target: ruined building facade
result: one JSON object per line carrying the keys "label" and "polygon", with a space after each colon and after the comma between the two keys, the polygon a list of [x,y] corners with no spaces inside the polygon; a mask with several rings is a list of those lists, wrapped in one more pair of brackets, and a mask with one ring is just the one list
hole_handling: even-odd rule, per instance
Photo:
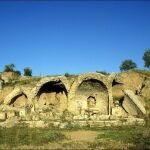
{"label": "ruined building facade", "polygon": [[[32,127],[64,126],[68,126],[68,123],[73,125],[77,124],[81,125],[98,126],[109,126],[114,125],[133,124],[137,123],[142,124],[144,123],[143,117],[146,113],[145,107],[141,99],[140,95],[137,95],[139,86],[136,90],[125,88],[124,89],[123,84],[115,73],[109,75],[105,75],[98,73],[86,73],[88,74],[83,74],[73,77],[60,76],[42,77],[36,83],[34,86],[30,86],[30,82],[24,85],[15,85],[11,91],[6,95],[2,97],[0,104],[0,119],[3,120],[0,124],[2,126],[9,126],[9,122],[14,119],[12,125],[19,123],[24,123]],[[118,92],[113,93],[113,88],[121,86],[120,87]],[[118,94],[121,92],[122,94],[115,98],[114,94]],[[3,87],[1,87],[1,95],[3,91]],[[32,77],[28,80],[33,80]]]}

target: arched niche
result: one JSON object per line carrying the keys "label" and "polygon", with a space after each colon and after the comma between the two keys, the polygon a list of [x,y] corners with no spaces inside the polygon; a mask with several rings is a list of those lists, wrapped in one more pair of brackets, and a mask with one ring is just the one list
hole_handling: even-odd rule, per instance
{"label": "arched niche", "polygon": [[25,107],[25,106],[27,103],[27,97],[24,93],[20,93],[22,94],[19,94],[15,96],[10,100],[9,105],[11,107],[17,108],[21,108]]}
{"label": "arched niche", "polygon": [[39,109],[46,109],[53,110],[57,112],[61,112],[65,110],[66,108],[67,110],[67,95],[68,97],[67,91],[65,86],[62,82],[62,81],[58,80],[60,81],[51,81],[47,82],[42,85],[37,93],[36,98],[37,102],[34,102],[38,104],[34,106],[36,107],[34,108]]}
{"label": "arched niche", "polygon": [[[106,86],[102,81],[95,79],[86,79],[82,81],[78,87],[75,93],[75,97],[74,99],[76,102],[76,111],[79,115],[80,113],[80,112],[90,110],[88,109],[93,109],[94,112],[95,110],[98,114],[103,115],[107,115],[109,112],[109,98],[108,91]],[[89,108],[89,103],[93,104],[93,108]]]}

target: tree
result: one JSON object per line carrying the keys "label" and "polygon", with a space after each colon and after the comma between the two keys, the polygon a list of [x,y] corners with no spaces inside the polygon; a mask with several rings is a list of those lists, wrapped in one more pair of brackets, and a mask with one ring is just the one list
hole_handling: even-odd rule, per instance
{"label": "tree", "polygon": [[14,72],[21,76],[21,72],[19,70],[17,70],[15,71]]}
{"label": "tree", "polygon": [[67,71],[64,75],[64,76],[69,77],[71,76]]}
{"label": "tree", "polygon": [[144,66],[148,68],[150,68],[150,49],[146,49],[148,50],[145,50],[143,58],[144,62]]}
{"label": "tree", "polygon": [[5,65],[4,68],[4,72],[14,72],[15,65],[13,64],[7,64],[9,65]]}
{"label": "tree", "polygon": [[28,68],[30,67],[25,67],[27,68],[24,68],[24,76],[32,76],[32,69]]}
{"label": "tree", "polygon": [[137,68],[137,67],[136,63],[129,59],[128,60],[124,60],[121,65],[120,68],[121,71],[126,71]]}

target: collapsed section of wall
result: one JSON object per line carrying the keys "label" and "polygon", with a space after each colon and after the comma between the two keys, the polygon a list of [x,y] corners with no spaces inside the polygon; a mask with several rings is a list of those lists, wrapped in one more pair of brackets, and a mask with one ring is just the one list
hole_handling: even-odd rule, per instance
{"label": "collapsed section of wall", "polygon": [[[50,123],[55,124],[55,122],[72,122],[82,124],[82,122],[86,123],[92,121],[96,124],[100,123],[100,121],[104,121],[106,126],[107,121],[120,120],[124,118],[126,120],[134,120],[128,118],[142,118],[146,113],[145,109],[143,105],[139,100],[133,91],[126,90],[122,88],[122,83],[118,85],[118,81],[116,79],[116,74],[112,74],[108,76],[103,75],[99,73],[90,73],[86,74],[82,74],[72,79],[71,83],[68,78],[64,76],[48,77],[44,77],[39,81],[37,83],[35,87],[26,89],[26,88],[15,87],[13,91],[6,96],[1,106],[0,119],[7,122],[11,118],[16,117],[24,122],[31,124],[41,121]],[[120,93],[119,96],[115,93]],[[40,126],[45,126],[44,124]]]}

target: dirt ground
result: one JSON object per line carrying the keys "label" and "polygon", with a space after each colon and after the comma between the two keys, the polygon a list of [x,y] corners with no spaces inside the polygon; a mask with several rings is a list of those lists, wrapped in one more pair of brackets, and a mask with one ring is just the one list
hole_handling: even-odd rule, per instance
{"label": "dirt ground", "polygon": [[90,142],[94,141],[97,136],[97,132],[95,131],[86,131],[82,130],[84,131],[77,131],[65,132],[63,133],[67,136],[66,137],[73,141],[83,141]]}

